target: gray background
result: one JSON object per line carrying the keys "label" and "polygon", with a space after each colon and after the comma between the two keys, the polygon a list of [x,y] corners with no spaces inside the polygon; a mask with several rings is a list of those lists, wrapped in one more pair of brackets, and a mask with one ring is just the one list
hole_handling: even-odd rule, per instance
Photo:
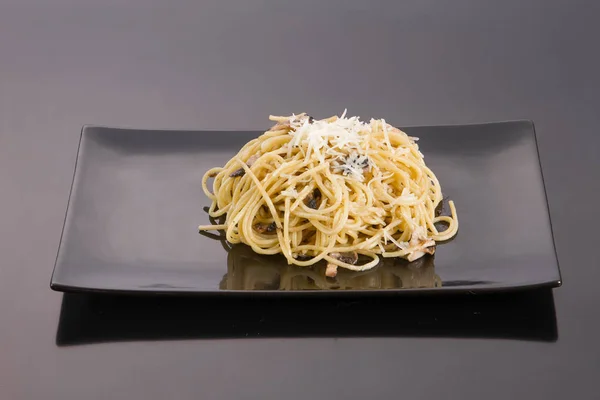
{"label": "gray background", "polygon": [[[600,189],[595,151],[600,150],[599,111],[598,3],[593,1],[499,1],[461,0],[361,1],[155,0],[0,0],[0,395],[3,399],[198,398],[360,398],[383,395],[416,399],[452,398],[475,399],[597,397],[594,378],[600,371],[598,305],[600,298],[596,219]],[[463,123],[524,118],[535,120],[564,286],[554,292],[560,338],[554,343],[499,340],[404,338],[350,339],[289,339],[118,343],[58,348],[54,343],[62,295],[50,291],[48,285],[62,226],[81,124],[89,123],[146,128],[261,129],[268,126],[267,114],[307,111],[320,117],[343,111],[347,107],[352,115],[382,117],[397,125]]]}

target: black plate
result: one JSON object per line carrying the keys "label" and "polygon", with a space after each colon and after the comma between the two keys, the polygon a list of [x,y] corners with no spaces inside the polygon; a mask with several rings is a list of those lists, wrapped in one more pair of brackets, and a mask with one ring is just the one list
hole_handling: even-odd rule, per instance
{"label": "black plate", "polygon": [[392,260],[366,273],[341,272],[336,280],[323,280],[321,272],[287,266],[281,257],[256,255],[244,246],[229,246],[217,236],[198,235],[196,225],[209,223],[204,208],[210,204],[201,189],[201,179],[206,169],[224,164],[245,143],[262,132],[156,131],[120,129],[86,126],[82,131],[73,183],[62,236],[51,284],[52,289],[60,291],[99,291],[141,293],[236,294],[299,293],[303,294],[366,293],[432,294],[436,293],[497,291],[545,286],[554,287],[561,285],[533,126],[529,120],[475,125],[404,128],[408,134],[420,137],[420,146],[426,161],[439,178],[444,194],[455,201],[461,229],[455,239],[438,247],[435,257],[410,264]]}

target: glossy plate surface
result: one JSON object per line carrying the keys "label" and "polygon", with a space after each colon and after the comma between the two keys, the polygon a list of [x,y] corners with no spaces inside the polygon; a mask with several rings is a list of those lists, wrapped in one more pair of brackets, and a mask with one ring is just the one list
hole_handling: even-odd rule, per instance
{"label": "glossy plate surface", "polygon": [[208,168],[222,165],[246,143],[262,132],[160,131],[120,129],[86,126],[82,132],[72,188],[51,287],[60,291],[97,291],[141,293],[220,294],[357,294],[366,293],[429,294],[453,292],[476,292],[559,286],[561,282],[554,246],[533,124],[527,120],[476,125],[402,128],[410,135],[417,136],[427,164],[439,178],[444,195],[455,201],[461,229],[455,239],[438,247],[435,256],[411,264],[392,260],[366,273],[341,272],[335,280],[322,278],[322,271],[287,266],[282,257],[257,255],[244,246],[231,246],[215,237],[198,235],[196,227],[209,221],[204,208],[210,204],[201,189],[201,178]]}

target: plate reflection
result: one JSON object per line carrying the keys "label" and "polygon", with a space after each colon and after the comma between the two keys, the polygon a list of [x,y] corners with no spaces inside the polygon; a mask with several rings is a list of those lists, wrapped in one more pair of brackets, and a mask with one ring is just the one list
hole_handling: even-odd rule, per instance
{"label": "plate reflection", "polygon": [[346,290],[434,288],[443,286],[439,276],[435,273],[434,262],[434,256],[425,256],[411,263],[399,258],[381,260],[378,266],[368,271],[351,271],[340,267],[336,278],[326,278],[325,273],[325,262],[319,263],[312,267],[301,267],[293,265],[288,265],[286,259],[280,255],[270,256],[257,254],[248,246],[240,244],[229,247],[227,265],[228,270],[220,284],[220,289],[225,290]]}

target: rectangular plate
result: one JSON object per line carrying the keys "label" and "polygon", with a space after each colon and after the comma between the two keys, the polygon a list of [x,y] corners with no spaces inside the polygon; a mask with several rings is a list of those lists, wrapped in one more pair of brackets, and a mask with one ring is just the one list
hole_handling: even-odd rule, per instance
{"label": "rectangular plate", "polygon": [[202,175],[211,167],[223,165],[247,142],[263,132],[182,131],[135,130],[88,126],[83,128],[64,227],[51,284],[52,289],[60,291],[95,291],[141,293],[219,294],[346,294],[383,293],[422,294],[497,291],[545,286],[555,287],[561,284],[533,125],[529,120],[475,125],[402,128],[411,136],[417,136],[427,164],[438,176],[444,195],[455,201],[461,226],[455,239],[438,247],[435,257],[410,264],[392,261],[367,273],[341,271],[336,280],[324,280],[320,271],[287,266],[280,256],[258,256],[242,245],[229,248],[226,243],[197,234],[197,225],[209,223],[204,208],[210,204],[201,188]]}

